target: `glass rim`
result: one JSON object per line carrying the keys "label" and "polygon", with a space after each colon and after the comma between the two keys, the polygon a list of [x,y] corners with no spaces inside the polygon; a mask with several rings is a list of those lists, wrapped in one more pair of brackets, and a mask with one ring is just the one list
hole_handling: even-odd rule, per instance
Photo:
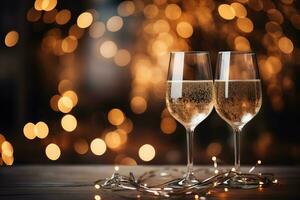
{"label": "glass rim", "polygon": [[256,53],[252,51],[219,51],[218,54],[226,53],[235,54],[246,54],[255,55]]}
{"label": "glass rim", "polygon": [[209,51],[171,51],[168,53],[173,54],[177,53],[192,54],[209,54]]}

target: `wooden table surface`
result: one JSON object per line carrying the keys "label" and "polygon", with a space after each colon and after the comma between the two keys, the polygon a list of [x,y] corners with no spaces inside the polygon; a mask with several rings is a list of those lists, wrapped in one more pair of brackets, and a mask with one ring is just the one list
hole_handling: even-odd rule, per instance
{"label": "wooden table surface", "polygon": [[[94,187],[93,183],[96,179],[108,177],[114,172],[114,166],[105,166],[87,165],[83,166],[65,165],[55,165],[51,166],[47,165],[43,165],[39,166],[35,165],[28,165],[26,166],[22,166],[6,167],[0,168],[0,200],[15,200],[20,199],[24,200],[29,199],[33,200],[37,199],[42,200],[94,200],[98,192]],[[280,183],[260,191],[258,189],[244,190],[231,189],[227,192],[222,192],[206,197],[206,199],[229,199],[246,200],[256,199],[254,200],[265,199],[287,200],[294,199],[300,199],[300,167],[260,167],[260,172],[273,172]],[[126,175],[131,171],[140,176],[145,171],[160,168],[157,166],[138,166],[132,167],[124,166],[120,166],[120,173]],[[122,199],[109,194],[102,196],[101,200],[115,200]],[[200,168],[207,168],[207,166],[201,166]],[[181,165],[179,168],[185,169]]]}

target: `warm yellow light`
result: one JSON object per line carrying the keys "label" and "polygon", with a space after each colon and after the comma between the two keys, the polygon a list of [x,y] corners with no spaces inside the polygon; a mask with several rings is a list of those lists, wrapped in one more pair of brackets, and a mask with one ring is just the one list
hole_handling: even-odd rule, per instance
{"label": "warm yellow light", "polygon": [[130,103],[132,111],[137,114],[141,114],[145,112],[147,108],[147,104],[146,100],[142,97],[138,96],[136,96],[132,98]]}
{"label": "warm yellow light", "polygon": [[35,125],[35,133],[37,137],[42,139],[46,138],[49,132],[49,130],[48,125],[44,122],[41,121],[39,122]]}
{"label": "warm yellow light", "polygon": [[124,49],[120,49],[119,51],[118,49],[116,56],[115,54],[114,60],[115,64],[122,67],[128,65],[130,63],[131,57],[131,56],[128,50]]}
{"label": "warm yellow light", "polygon": [[39,3],[39,5],[37,5],[38,8],[46,11],[50,11],[54,9],[55,8],[57,4],[57,0],[43,0],[39,1],[37,0],[35,1]]}
{"label": "warm yellow light", "polygon": [[65,97],[69,97],[67,98],[71,99],[72,103],[72,107],[76,106],[78,102],[78,97],[76,93],[74,92],[76,91],[70,90],[69,90],[63,93],[64,98]]}
{"label": "warm yellow light", "polygon": [[193,32],[193,28],[191,24],[187,22],[183,21],[183,22],[178,23],[176,27],[176,30],[179,36],[183,38],[188,38],[192,36]]}
{"label": "warm yellow light", "polygon": [[5,45],[8,47],[12,47],[16,45],[19,39],[19,35],[18,32],[15,31],[11,31],[7,33],[5,37]]}
{"label": "warm yellow light", "polygon": [[78,154],[82,155],[87,153],[89,148],[88,142],[87,141],[83,139],[81,139],[77,140],[74,144],[74,149]]}
{"label": "warm yellow light", "polygon": [[111,58],[115,56],[117,52],[118,49],[116,44],[112,41],[106,41],[102,43],[100,47],[100,52],[103,57],[107,58]]}
{"label": "warm yellow light", "polygon": [[61,150],[60,150],[59,146],[53,143],[52,143],[48,145],[45,150],[46,156],[51,160],[57,160],[59,158],[61,154]]}
{"label": "warm yellow light", "polygon": [[23,133],[26,138],[31,140],[35,138],[36,137],[35,130],[35,125],[33,123],[29,122],[24,126],[23,131]]}
{"label": "warm yellow light", "polygon": [[147,162],[152,160],[155,156],[155,150],[153,146],[149,144],[145,144],[139,148],[139,152],[138,152],[140,159]]}
{"label": "warm yellow light", "polygon": [[13,151],[14,153],[13,147],[10,142],[6,141],[4,141],[1,146],[1,151],[3,156],[4,155],[8,157],[12,157],[13,155]]}
{"label": "warm yellow light", "polygon": [[242,36],[239,36],[234,39],[235,49],[241,51],[248,51],[252,48],[250,48],[250,44],[247,38],[246,38]]}
{"label": "warm yellow light", "polygon": [[91,37],[96,39],[102,37],[106,30],[105,25],[103,22],[97,21],[99,22],[95,22],[90,26],[89,30],[89,34]]}
{"label": "warm yellow light", "polygon": [[106,26],[109,31],[114,32],[115,32],[121,29],[123,25],[123,19],[121,17],[117,16],[114,16],[109,19],[108,20]]}
{"label": "warm yellow light", "polygon": [[108,114],[108,118],[109,122],[113,125],[117,125],[115,126],[122,124],[124,122],[125,118],[125,116],[123,112],[119,109],[114,109],[110,110]]}
{"label": "warm yellow light", "polygon": [[60,25],[63,25],[67,23],[71,18],[71,13],[68,9],[64,9],[60,11],[59,11],[57,15],[56,16],[56,23]]}
{"label": "warm yellow light", "polygon": [[70,114],[68,114],[64,116],[61,120],[61,125],[64,130],[68,132],[71,132],[75,130],[77,126],[77,122],[76,118],[72,115]]}
{"label": "warm yellow light", "polygon": [[58,91],[62,94],[67,91],[72,89],[73,87],[73,85],[71,81],[66,79],[62,80],[59,82],[58,88]]}
{"label": "warm yellow light", "polygon": [[95,195],[94,198],[96,200],[101,200],[101,196],[99,195]]}
{"label": "warm yellow light", "polygon": [[246,33],[249,33],[253,31],[254,26],[252,22],[249,18],[238,18],[236,24],[237,22],[237,27],[242,31]]}
{"label": "warm yellow light", "polygon": [[181,8],[176,4],[168,4],[165,10],[165,14],[167,18],[171,20],[175,20],[179,18],[180,18],[182,11],[181,13]]}
{"label": "warm yellow light", "polygon": [[90,146],[92,153],[99,156],[104,154],[105,153],[107,148],[105,143],[102,139],[98,138],[94,139],[91,143]]}
{"label": "warm yellow light", "polygon": [[154,4],[147,4],[149,5],[145,6],[144,10],[143,10],[145,17],[150,19],[154,18],[158,15],[159,11],[158,7]]}
{"label": "warm yellow light", "polygon": [[93,15],[89,12],[85,12],[81,14],[80,14],[77,19],[77,23],[78,27],[82,28],[86,28],[88,27],[92,24],[93,20]]}
{"label": "warm yellow light", "polygon": [[105,142],[110,149],[116,149],[120,147],[122,143],[121,138],[118,132],[114,131],[110,132],[108,132],[105,136]]}
{"label": "warm yellow light", "polygon": [[239,18],[243,18],[247,16],[247,11],[245,7],[241,3],[235,2],[231,4],[231,6],[234,10],[235,12],[235,16]]}
{"label": "warm yellow light", "polygon": [[13,165],[14,159],[14,157],[12,156],[7,156],[3,154],[2,155],[2,159],[5,164],[9,166]]}
{"label": "warm yellow light", "polygon": [[163,133],[168,134],[173,134],[171,133],[175,132],[176,128],[177,124],[176,126],[176,122],[173,118],[169,117],[164,117],[166,118],[163,118],[161,122],[160,127]]}
{"label": "warm yellow light", "polygon": [[293,52],[294,48],[293,42],[288,38],[286,37],[281,37],[278,41],[278,46],[281,51],[286,54],[289,54]]}
{"label": "warm yellow light", "polygon": [[41,12],[33,8],[30,8],[28,11],[26,16],[28,21],[33,22],[35,22],[39,20],[41,16]]}
{"label": "warm yellow light", "polygon": [[219,14],[223,19],[230,20],[234,19],[235,15],[235,11],[234,8],[227,4],[221,4],[220,6],[219,4],[218,10]]}
{"label": "warm yellow light", "polygon": [[117,11],[119,15],[124,17],[132,15],[135,11],[135,6],[133,2],[131,1],[124,1],[120,3],[117,9]]}
{"label": "warm yellow light", "polygon": [[168,51],[168,46],[166,42],[166,41],[159,39],[157,40],[155,40],[152,44],[152,51],[154,55],[160,56],[166,54]]}
{"label": "warm yellow light", "polygon": [[62,50],[66,53],[71,53],[75,51],[77,47],[78,41],[77,43],[77,39],[76,37],[71,35],[72,36],[67,36],[67,37],[63,39],[62,44]]}
{"label": "warm yellow light", "polygon": [[41,11],[43,9],[42,6],[43,0],[35,0],[34,4],[34,8],[39,11]]}
{"label": "warm yellow light", "polygon": [[170,26],[168,22],[168,21],[161,19],[157,20],[153,25],[153,31],[156,33],[169,32],[170,28]]}
{"label": "warm yellow light", "polygon": [[124,130],[127,134],[131,132],[133,129],[133,125],[132,121],[128,118],[126,118],[126,119],[122,124],[118,126],[118,128]]}
{"label": "warm yellow light", "polygon": [[73,103],[71,98],[67,96],[62,96],[58,101],[58,108],[61,112],[66,113],[67,113],[71,111],[73,107]]}

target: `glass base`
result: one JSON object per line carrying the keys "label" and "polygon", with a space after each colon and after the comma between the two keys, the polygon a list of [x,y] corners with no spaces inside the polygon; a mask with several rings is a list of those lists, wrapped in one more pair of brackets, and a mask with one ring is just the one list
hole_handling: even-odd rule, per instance
{"label": "glass base", "polygon": [[167,186],[167,187],[175,189],[179,189],[183,188],[190,187],[194,186],[200,183],[200,181],[193,175],[189,175],[189,177],[179,178],[181,179],[176,179],[170,182]]}
{"label": "glass base", "polygon": [[224,186],[235,189],[250,189],[262,187],[262,186],[264,183],[263,179],[257,175],[255,174],[249,174],[239,173],[237,174],[223,183]]}

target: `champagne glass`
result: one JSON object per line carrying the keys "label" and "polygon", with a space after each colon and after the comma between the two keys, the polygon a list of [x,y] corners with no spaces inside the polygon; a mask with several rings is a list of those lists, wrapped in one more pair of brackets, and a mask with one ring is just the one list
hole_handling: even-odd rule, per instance
{"label": "champagne glass", "polygon": [[238,188],[249,188],[258,184],[257,181],[249,180],[242,175],[240,167],[240,138],[242,129],[259,111],[262,103],[261,82],[259,78],[257,62],[255,53],[248,52],[224,51],[219,53],[217,62],[214,87],[215,85],[215,98],[216,96],[215,109],[219,116],[231,126],[234,132],[234,148],[235,168],[237,175],[230,182],[230,186]]}
{"label": "champagne glass", "polygon": [[186,128],[187,144],[187,170],[184,178],[176,183],[178,187],[190,186],[199,182],[193,174],[193,140],[195,127],[200,123],[211,113],[214,104],[213,81],[210,63],[209,52],[172,52],[170,58],[167,83],[166,100],[166,104],[169,111],[172,116]]}

